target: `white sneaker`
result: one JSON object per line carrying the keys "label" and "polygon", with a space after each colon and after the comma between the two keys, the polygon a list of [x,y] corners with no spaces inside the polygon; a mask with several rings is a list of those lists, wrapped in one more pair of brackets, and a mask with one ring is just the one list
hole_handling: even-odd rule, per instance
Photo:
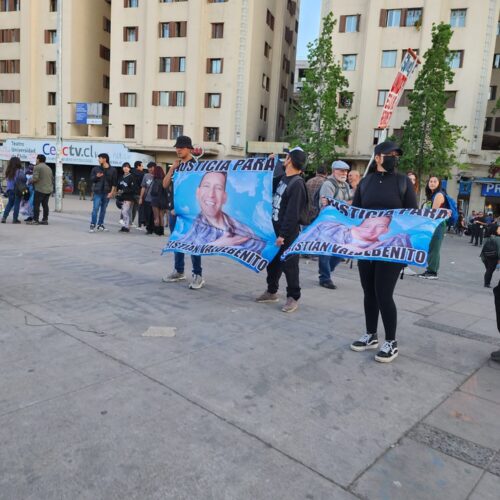
{"label": "white sneaker", "polygon": [[119,223],[121,226],[124,226],[124,221],[125,220],[121,219],[120,218]]}
{"label": "white sneaker", "polygon": [[189,288],[192,289],[199,289],[203,287],[205,283],[205,282],[201,275],[199,275],[193,274],[191,283],[189,284]]}
{"label": "white sneaker", "polygon": [[137,225],[133,223],[129,226],[132,228],[137,228]]}
{"label": "white sneaker", "polygon": [[418,274],[409,267],[405,267],[403,271],[403,274],[409,276],[416,276],[414,275]]}
{"label": "white sneaker", "polygon": [[185,280],[186,278],[184,273],[180,273],[175,270],[172,273],[162,278],[163,283],[164,282],[176,282]]}

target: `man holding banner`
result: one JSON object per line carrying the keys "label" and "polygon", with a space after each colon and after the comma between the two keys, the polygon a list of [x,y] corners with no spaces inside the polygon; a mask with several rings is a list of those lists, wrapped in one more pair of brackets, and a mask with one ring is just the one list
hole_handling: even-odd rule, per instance
{"label": "man holding banner", "polygon": [[306,164],[306,153],[300,148],[293,148],[287,155],[284,162],[285,174],[279,182],[273,194],[272,213],[272,220],[277,238],[275,244],[281,249],[267,267],[267,290],[255,300],[260,303],[273,303],[278,302],[279,279],[284,271],[287,283],[287,300],[281,311],[288,313],[294,312],[298,307],[298,301],[300,297],[299,270],[299,255],[292,255],[285,260],[281,260],[283,253],[297,237],[300,231],[300,214],[305,211],[307,204],[307,195],[305,182],[301,174]]}

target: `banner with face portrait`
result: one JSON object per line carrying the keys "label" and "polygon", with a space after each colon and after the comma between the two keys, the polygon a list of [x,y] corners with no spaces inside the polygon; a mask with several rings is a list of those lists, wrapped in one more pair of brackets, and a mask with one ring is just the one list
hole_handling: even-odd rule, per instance
{"label": "banner with face portrait", "polygon": [[232,258],[257,272],[263,270],[276,255],[279,249],[275,244],[276,236],[271,220],[272,206],[272,185],[275,160],[266,158],[252,158],[237,160],[213,160],[181,164],[173,176],[175,213],[177,217],[175,228],[163,252],[180,252],[195,255],[220,255]]}
{"label": "banner with face portrait", "polygon": [[345,258],[372,260],[378,260],[410,265],[425,266],[427,262],[430,241],[436,228],[452,214],[448,209],[411,209],[373,210],[357,208],[336,200],[328,199],[329,206],[325,207],[315,221],[305,229],[284,253],[282,259],[292,254],[329,255]]}

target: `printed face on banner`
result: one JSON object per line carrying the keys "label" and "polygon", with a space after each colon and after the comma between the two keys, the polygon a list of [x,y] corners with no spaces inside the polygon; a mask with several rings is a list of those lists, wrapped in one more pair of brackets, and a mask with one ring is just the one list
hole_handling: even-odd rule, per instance
{"label": "printed face on banner", "polygon": [[263,270],[279,250],[275,245],[276,237],[271,220],[272,184],[274,160],[252,158],[247,160],[225,161],[227,160],[198,162],[183,169],[183,164],[175,174],[173,179],[175,211],[177,218],[175,229],[164,251],[178,251],[199,255],[222,255],[231,257],[256,271]]}
{"label": "printed face on banner", "polygon": [[304,254],[335,255],[340,257],[370,260],[379,260],[421,266],[426,265],[429,245],[435,229],[450,216],[450,211],[445,209],[434,210],[423,209],[370,210],[350,206],[340,201],[329,200],[331,205],[322,210],[317,220],[303,232],[299,236],[284,254],[283,258],[291,254]]}

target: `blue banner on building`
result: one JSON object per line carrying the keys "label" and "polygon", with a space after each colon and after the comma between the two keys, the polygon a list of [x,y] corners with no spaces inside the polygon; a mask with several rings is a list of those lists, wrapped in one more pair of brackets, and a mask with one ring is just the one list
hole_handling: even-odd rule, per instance
{"label": "blue banner on building", "polygon": [[76,110],[75,123],[78,124],[87,124],[87,120],[88,112],[87,103],[76,103]]}
{"label": "blue banner on building", "polygon": [[481,191],[481,196],[488,197],[500,197],[500,182],[494,182],[490,183],[486,183],[482,184]]}
{"label": "blue banner on building", "polygon": [[373,210],[357,208],[335,200],[329,200],[330,205],[323,209],[317,219],[305,230],[298,237],[284,253],[283,259],[292,254],[334,255],[345,258],[386,261],[421,266],[426,266],[429,246],[434,230],[452,214],[448,209],[417,209]]}
{"label": "blue banner on building", "polygon": [[177,216],[175,229],[163,251],[168,252],[176,251],[196,255],[220,255],[232,258],[257,272],[263,270],[275,256],[279,249],[275,244],[276,238],[271,219],[272,207],[272,183],[275,160],[264,158],[252,158],[237,160],[215,160],[181,164],[173,176],[175,212]]}

